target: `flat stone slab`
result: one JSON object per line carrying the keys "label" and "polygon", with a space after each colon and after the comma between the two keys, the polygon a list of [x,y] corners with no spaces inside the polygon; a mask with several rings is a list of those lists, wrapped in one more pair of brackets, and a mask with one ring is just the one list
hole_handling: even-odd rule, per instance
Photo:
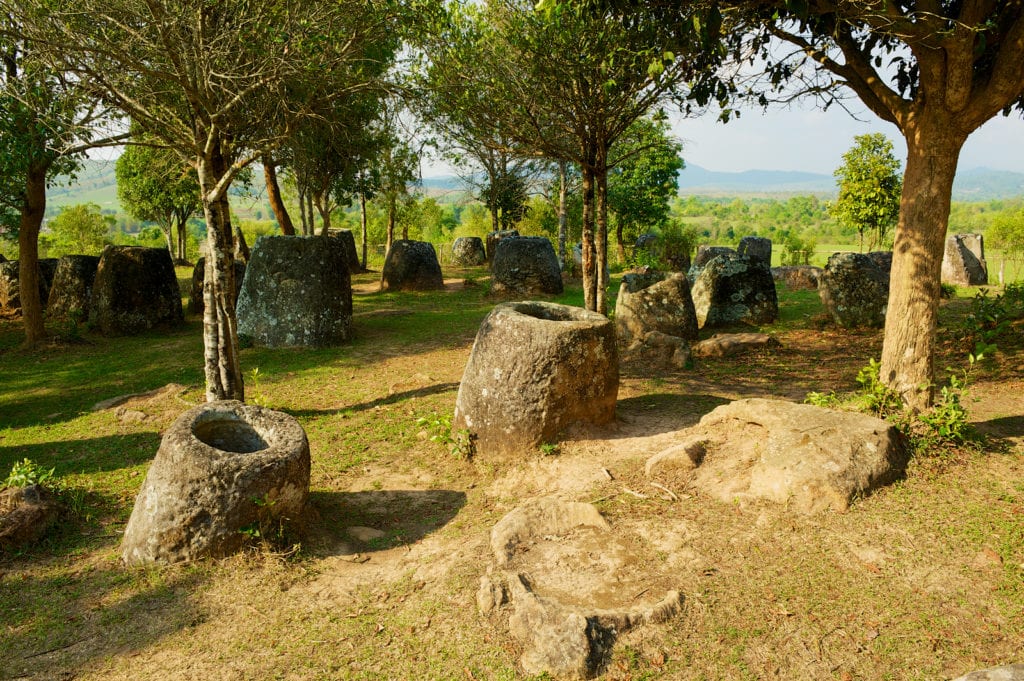
{"label": "flat stone slab", "polygon": [[768,334],[756,333],[739,333],[735,334],[716,334],[710,338],[691,345],[691,353],[696,357],[723,357],[741,354],[767,348],[776,348],[781,347],[781,343],[776,339]]}
{"label": "flat stone slab", "polygon": [[1024,664],[1012,664],[1010,665],[974,671],[962,676],[956,678],[952,681],[1024,681]]}
{"label": "flat stone slab", "polygon": [[909,458],[909,449],[902,434],[889,423],[868,415],[782,401],[757,398],[733,401],[710,412],[695,426],[683,432],[681,441],[647,461],[646,472],[649,478],[688,486],[726,503],[754,499],[780,503],[797,512],[811,514],[826,510],[845,511],[855,498],[901,477]]}

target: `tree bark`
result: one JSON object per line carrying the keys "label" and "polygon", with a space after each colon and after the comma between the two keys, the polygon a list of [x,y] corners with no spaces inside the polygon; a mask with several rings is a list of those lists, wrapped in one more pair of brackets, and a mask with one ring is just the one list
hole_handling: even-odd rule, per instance
{"label": "tree bark", "polygon": [[218,145],[209,157],[197,157],[197,169],[203,197],[203,209],[207,224],[208,252],[205,263],[204,294],[204,352],[207,401],[230,399],[244,400],[244,385],[239,358],[235,304],[234,265],[232,229],[230,218],[230,210],[226,193],[214,194],[214,188],[227,171],[227,165]]}
{"label": "tree bark", "polygon": [[360,192],[359,196],[360,206],[361,235],[362,243],[362,267],[365,271],[368,266],[367,252],[368,230],[366,202],[365,192]]}
{"label": "tree bark", "polygon": [[608,241],[607,178],[607,149],[599,149],[595,170],[596,216],[595,245],[596,273],[596,311],[603,315],[607,315],[608,261]]}
{"label": "tree bark", "polygon": [[623,241],[624,240],[623,233],[624,230],[623,225],[623,221],[620,219],[616,219],[616,238],[617,258],[618,264],[626,264],[626,254]]}
{"label": "tree bark", "polygon": [[933,360],[940,288],[940,275],[950,208],[952,187],[960,150],[967,136],[958,132],[953,122],[942,116],[921,116],[904,131],[908,146],[908,151],[899,219],[896,231],[879,380],[899,394],[910,409],[921,410],[931,405],[933,397]]}
{"label": "tree bark", "polygon": [[567,227],[567,165],[567,161],[559,161],[558,165],[559,169],[559,181],[558,220],[558,253],[559,259],[563,266],[563,270],[567,269],[568,261],[566,255]]}
{"label": "tree bark", "polygon": [[306,213],[309,221],[307,235],[312,236],[315,234],[315,214],[313,208],[313,199],[311,191],[307,190],[305,195],[306,209]]}
{"label": "tree bark", "polygon": [[585,310],[597,311],[597,279],[595,271],[594,214],[594,194],[595,194],[593,169],[585,164],[581,166],[582,176],[582,236],[581,253],[584,300]]}
{"label": "tree bark", "polygon": [[25,335],[24,347],[32,347],[45,338],[45,330],[42,304],[39,287],[38,238],[46,206],[46,176],[50,164],[30,164],[26,177],[26,192],[20,215],[19,230],[19,291]]}
{"label": "tree bark", "polygon": [[176,264],[181,265],[187,264],[187,217],[178,214],[175,218],[177,228],[176,230],[177,238],[175,260]]}
{"label": "tree bark", "polygon": [[282,198],[276,171],[276,165],[269,154],[263,154],[262,161],[269,203],[283,235],[295,235],[295,229]]}

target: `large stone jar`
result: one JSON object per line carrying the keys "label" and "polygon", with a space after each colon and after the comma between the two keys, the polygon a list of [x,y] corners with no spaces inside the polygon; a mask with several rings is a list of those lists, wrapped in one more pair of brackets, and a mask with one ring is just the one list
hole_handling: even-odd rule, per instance
{"label": "large stone jar", "polygon": [[122,542],[122,560],[127,564],[168,563],[228,555],[242,547],[251,529],[267,529],[300,517],[308,497],[310,469],[310,453],[307,438],[300,424],[290,415],[234,401],[207,402],[182,414],[166,432],[138,496]]}
{"label": "large stone jar", "polygon": [[554,441],[560,432],[575,422],[606,423],[614,419],[619,373],[614,324],[602,315],[579,308],[545,302],[529,301],[502,304],[495,307],[481,324],[457,395],[453,429],[467,429],[474,438],[478,454],[510,454],[535,447],[540,443]]}

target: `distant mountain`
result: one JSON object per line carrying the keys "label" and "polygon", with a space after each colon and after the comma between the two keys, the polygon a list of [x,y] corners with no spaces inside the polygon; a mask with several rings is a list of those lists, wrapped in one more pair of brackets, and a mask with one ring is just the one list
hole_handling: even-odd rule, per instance
{"label": "distant mountain", "polygon": [[680,193],[687,194],[716,193],[720,194],[739,193],[752,193],[827,194],[835,192],[835,182],[833,176],[814,173],[795,171],[751,170],[739,172],[721,172],[708,170],[695,164],[688,164],[679,174]]}
{"label": "distant mountain", "polygon": [[[688,164],[679,174],[680,195],[705,194],[729,195],[734,194],[813,194],[833,196],[837,193],[835,179],[832,175],[794,171],[752,170],[740,172],[723,172],[711,171],[697,165]],[[959,169],[954,185],[952,198],[956,201],[984,201],[1024,196],[1024,173],[1020,173],[983,168]]]}

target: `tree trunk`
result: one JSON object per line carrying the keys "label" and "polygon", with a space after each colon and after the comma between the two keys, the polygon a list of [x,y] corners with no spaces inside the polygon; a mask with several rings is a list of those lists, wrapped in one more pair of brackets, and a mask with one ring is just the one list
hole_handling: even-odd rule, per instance
{"label": "tree trunk", "polygon": [[173,226],[173,216],[170,216],[167,223],[161,223],[160,228],[164,235],[167,246],[172,262],[175,260],[175,244]]}
{"label": "tree trunk", "polygon": [[567,162],[563,161],[559,161],[559,181],[558,220],[558,253],[559,259],[563,266],[563,270],[567,269],[568,261],[566,256],[567,226],[567,210],[566,206],[567,202]]}
{"label": "tree trunk", "polygon": [[364,192],[360,192],[359,196],[360,206],[361,235],[362,241],[362,267],[365,271],[368,266],[367,252],[368,230],[367,218],[366,197]]}
{"label": "tree trunk", "polygon": [[283,201],[277,177],[276,166],[273,160],[268,154],[263,154],[262,161],[269,203],[283,235],[295,235],[295,229]]}
{"label": "tree trunk", "polygon": [[595,171],[596,215],[595,253],[596,265],[596,311],[603,315],[607,315],[608,261],[608,235],[607,222],[608,218],[607,201],[607,150],[601,149],[598,155]]}
{"label": "tree trunk", "polygon": [[624,230],[623,225],[623,221],[620,219],[616,219],[616,237],[617,259],[618,263],[624,265],[626,262],[626,254],[623,241],[624,240],[623,233]]}
{"label": "tree trunk", "polygon": [[390,252],[394,239],[396,212],[396,197],[393,192],[389,192],[388,199],[388,209],[386,235],[386,252]]}
{"label": "tree trunk", "polygon": [[305,195],[306,207],[306,213],[309,221],[307,235],[312,236],[315,234],[315,214],[313,208],[313,201],[312,192],[307,190]]}
{"label": "tree trunk", "polygon": [[582,174],[582,240],[581,251],[584,304],[586,310],[597,311],[597,279],[595,269],[594,214],[594,176],[592,168],[585,164],[581,166]]}
{"label": "tree trunk", "polygon": [[175,219],[176,221],[176,229],[177,239],[175,259],[176,264],[181,265],[187,264],[187,217],[178,214]]}
{"label": "tree trunk", "polygon": [[952,187],[961,147],[966,138],[958,134],[951,122],[940,117],[922,116],[904,131],[908,146],[908,151],[898,225],[896,230],[880,374],[881,381],[899,394],[910,409],[921,410],[931,405],[933,396],[933,360],[940,288],[940,277],[950,206]]}
{"label": "tree trunk", "polygon": [[24,347],[32,347],[45,338],[45,331],[42,302],[40,297],[38,251],[38,239],[46,205],[46,177],[49,164],[31,164],[26,175],[26,192],[20,215],[19,230],[19,288],[22,316],[25,332]]}
{"label": "tree trunk", "polygon": [[230,399],[244,400],[244,385],[239,358],[235,304],[234,266],[232,230],[228,200],[225,192],[215,196],[213,189],[228,170],[218,147],[209,158],[200,156],[197,160],[198,174],[203,197],[203,209],[207,224],[208,252],[205,263],[204,294],[204,351],[207,401]]}

